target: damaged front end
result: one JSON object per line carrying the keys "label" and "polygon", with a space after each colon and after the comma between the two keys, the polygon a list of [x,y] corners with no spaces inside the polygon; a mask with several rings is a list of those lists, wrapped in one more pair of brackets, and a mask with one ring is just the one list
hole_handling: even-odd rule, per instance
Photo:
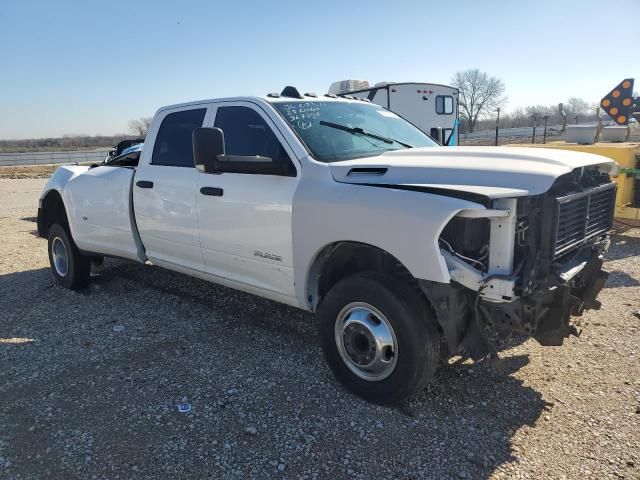
{"label": "damaged front end", "polygon": [[420,280],[421,287],[429,299],[446,338],[451,354],[465,350],[473,359],[480,359],[495,351],[486,334],[487,326],[503,332],[516,332],[533,337],[542,345],[561,345],[567,336],[580,333],[570,322],[571,315],[581,315],[585,309],[597,309],[600,305],[596,298],[609,275],[602,270],[603,256],[608,247],[608,232],[612,226],[615,203],[616,185],[610,182],[608,175],[595,169],[580,168],[557,179],[549,191],[541,195],[511,199],[497,199],[487,202],[486,209],[461,211],[444,229],[440,238],[440,246],[452,279],[449,285]]}

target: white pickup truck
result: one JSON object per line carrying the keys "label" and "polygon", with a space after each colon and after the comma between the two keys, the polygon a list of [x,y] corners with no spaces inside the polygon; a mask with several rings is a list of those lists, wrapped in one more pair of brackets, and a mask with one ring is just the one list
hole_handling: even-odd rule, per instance
{"label": "white pickup truck", "polygon": [[108,255],[160,266],[318,313],[319,337],[325,357],[337,379],[352,391],[380,404],[401,401],[425,385],[437,368],[442,337],[450,353],[463,352],[477,360],[496,353],[486,329],[513,331],[532,336],[544,345],[559,345],[574,330],[569,317],[599,306],[596,297],[608,275],[601,268],[611,226],[616,188],[609,178],[617,166],[609,159],[591,154],[545,149],[465,147],[442,148],[418,128],[386,109],[366,101],[300,93],[290,86],[280,94],[199,101],[161,108],[156,114],[143,145],[96,166],[63,166],[57,169],[42,192],[38,213],[38,233],[47,239],[52,273],[61,285],[74,289],[88,285],[92,263]]}

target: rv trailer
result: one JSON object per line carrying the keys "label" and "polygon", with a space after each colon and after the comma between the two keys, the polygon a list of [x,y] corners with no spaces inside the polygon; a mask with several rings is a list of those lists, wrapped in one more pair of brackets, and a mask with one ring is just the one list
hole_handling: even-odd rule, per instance
{"label": "rv trailer", "polygon": [[371,88],[366,80],[344,80],[333,83],[329,89],[329,93],[341,96],[367,99],[373,103],[384,107],[401,116],[444,145],[455,144],[455,138],[451,138],[458,116],[458,89],[450,86],[430,83],[414,82],[378,82]]}

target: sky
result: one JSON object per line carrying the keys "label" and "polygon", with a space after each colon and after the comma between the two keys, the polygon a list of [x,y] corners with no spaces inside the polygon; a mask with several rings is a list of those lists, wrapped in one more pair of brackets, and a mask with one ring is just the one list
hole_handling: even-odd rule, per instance
{"label": "sky", "polygon": [[640,0],[615,1],[577,0],[534,1],[466,0],[449,1],[377,0],[355,2],[327,0],[320,1],[116,0],[0,0],[0,139],[53,137],[68,134],[108,135],[127,132],[129,119],[152,116],[160,106],[192,100],[230,96],[263,95],[293,84],[303,91],[325,93],[332,82],[345,79],[366,79],[372,84],[379,81],[419,81],[449,84],[454,72],[475,67],[505,81],[509,109],[534,104],[555,104],[575,95],[595,103],[624,78],[640,77],[640,63],[637,58],[638,43],[629,22],[640,17]]}

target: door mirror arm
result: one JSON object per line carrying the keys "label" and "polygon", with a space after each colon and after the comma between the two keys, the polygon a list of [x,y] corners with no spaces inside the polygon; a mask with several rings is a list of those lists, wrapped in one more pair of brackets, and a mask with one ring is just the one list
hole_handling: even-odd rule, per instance
{"label": "door mirror arm", "polygon": [[281,175],[283,171],[283,163],[282,159],[262,156],[220,155],[218,155],[216,162],[216,172],[223,173],[236,173],[251,174],[274,175]]}
{"label": "door mirror arm", "polygon": [[229,155],[225,154],[225,143],[223,130],[219,128],[211,128],[201,127],[193,130],[192,136],[194,164],[197,170],[208,174],[235,173],[290,176],[287,162],[282,158],[273,158],[259,155],[255,156]]}

